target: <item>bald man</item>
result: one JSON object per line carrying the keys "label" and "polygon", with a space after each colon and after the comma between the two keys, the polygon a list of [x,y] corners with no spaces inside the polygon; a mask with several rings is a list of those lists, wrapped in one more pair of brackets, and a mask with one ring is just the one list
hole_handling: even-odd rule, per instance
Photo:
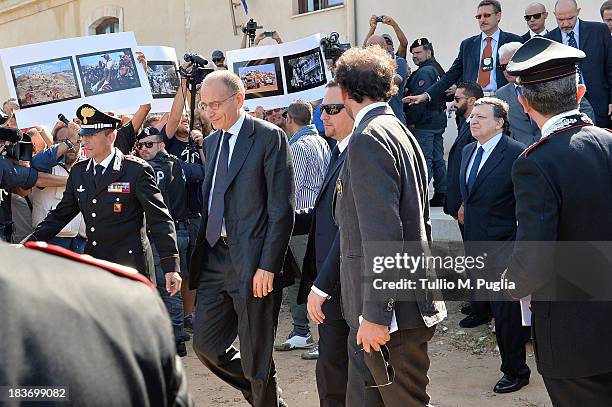
{"label": "bald man", "polygon": [[580,8],[575,0],[560,0],[556,3],[554,13],[558,24],[557,28],[548,33],[545,37],[581,50],[585,53],[587,57],[579,61],[579,77],[580,83],[585,84],[587,89],[586,98],[591,104],[595,112],[595,123],[600,127],[610,127],[611,123],[610,118],[612,111],[612,39],[608,28],[606,24],[599,22],[586,21],[579,19]]}
{"label": "bald man", "polygon": [[[403,100],[405,88],[409,74],[409,69],[407,61],[403,58],[396,55],[389,51],[389,55],[395,60],[396,66],[396,71],[395,83],[398,87],[398,91],[388,102],[394,113],[403,124],[406,124],[406,121],[403,109]],[[369,37],[366,42],[366,46],[379,46],[385,50],[387,50],[387,41],[380,35],[375,34]]]}
{"label": "bald man", "polygon": [[523,43],[536,36],[543,36],[548,33],[548,31],[545,26],[546,20],[548,16],[548,11],[547,13],[546,8],[542,3],[534,2],[527,6],[524,17],[529,29],[529,31],[522,36]]}

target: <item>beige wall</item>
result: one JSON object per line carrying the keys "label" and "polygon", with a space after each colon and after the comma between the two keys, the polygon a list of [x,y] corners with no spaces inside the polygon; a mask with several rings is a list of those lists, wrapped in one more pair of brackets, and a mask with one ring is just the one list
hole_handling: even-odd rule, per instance
{"label": "beige wall", "polygon": [[[0,0],[0,35],[3,47],[7,47],[57,39],[86,35],[90,24],[105,13],[112,13],[120,18],[123,31],[134,31],[139,45],[165,45],[175,47],[179,57],[187,50],[200,53],[207,58],[214,49],[238,49],[243,34],[234,35],[229,0],[117,0],[110,2],[95,0]],[[426,36],[433,42],[437,57],[443,67],[448,68],[455,57],[461,40],[478,32],[478,27],[474,18],[477,1],[473,0],[345,0],[345,6],[295,17],[296,0],[249,0],[249,17],[245,15],[241,6],[234,9],[238,25],[252,17],[267,30],[277,30],[285,41],[293,40],[318,32],[325,34],[337,30],[343,40],[356,36],[360,44],[368,30],[368,19],[371,14],[385,14],[393,16],[399,23],[411,42],[417,37]],[[522,16],[528,0],[502,0],[503,12],[502,29],[522,34],[528,30]],[[583,0],[582,19],[599,20],[599,0]],[[4,75],[0,77],[0,100],[8,96]],[[551,12],[547,26],[552,29],[556,24]],[[551,9],[555,1],[545,0],[544,4]],[[387,27],[381,27],[378,32],[393,32]]]}

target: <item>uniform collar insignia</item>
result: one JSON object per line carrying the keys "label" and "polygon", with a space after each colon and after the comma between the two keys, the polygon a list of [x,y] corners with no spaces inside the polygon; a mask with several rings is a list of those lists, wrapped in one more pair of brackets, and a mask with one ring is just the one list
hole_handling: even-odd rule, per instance
{"label": "uniform collar insignia", "polygon": [[578,125],[593,125],[593,123],[586,114],[581,113],[579,114],[573,114],[561,117],[554,122],[551,126],[547,128],[544,134],[542,134],[542,138],[546,138],[552,134],[566,129]]}

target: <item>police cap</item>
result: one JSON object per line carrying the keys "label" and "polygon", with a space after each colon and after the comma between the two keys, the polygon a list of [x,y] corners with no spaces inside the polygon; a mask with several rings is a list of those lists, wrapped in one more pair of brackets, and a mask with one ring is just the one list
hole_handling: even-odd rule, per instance
{"label": "police cap", "polygon": [[160,131],[156,128],[152,126],[151,127],[147,127],[142,130],[137,136],[137,140],[140,140],[147,137],[157,135],[161,135]]}
{"label": "police cap", "polygon": [[89,104],[84,104],[78,108],[76,114],[80,121],[82,121],[80,135],[92,135],[104,129],[110,129],[114,130],[118,128],[121,122],[120,120],[104,113]]}
{"label": "police cap", "polygon": [[413,49],[427,44],[430,44],[429,40],[426,38],[418,38],[420,39],[416,39],[411,45],[410,47],[410,51],[411,53]]}
{"label": "police cap", "polygon": [[517,82],[520,84],[535,84],[554,80],[576,74],[578,61],[586,57],[584,52],[576,48],[566,45],[541,37],[534,37],[519,48],[512,58],[507,67],[507,71],[510,75],[518,77]]}

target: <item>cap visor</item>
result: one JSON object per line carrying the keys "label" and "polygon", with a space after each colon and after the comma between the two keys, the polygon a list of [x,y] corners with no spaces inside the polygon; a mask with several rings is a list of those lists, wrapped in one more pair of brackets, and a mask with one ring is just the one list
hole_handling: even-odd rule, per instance
{"label": "cap visor", "polygon": [[95,129],[81,128],[80,132],[78,133],[81,135],[91,135],[106,129]]}

